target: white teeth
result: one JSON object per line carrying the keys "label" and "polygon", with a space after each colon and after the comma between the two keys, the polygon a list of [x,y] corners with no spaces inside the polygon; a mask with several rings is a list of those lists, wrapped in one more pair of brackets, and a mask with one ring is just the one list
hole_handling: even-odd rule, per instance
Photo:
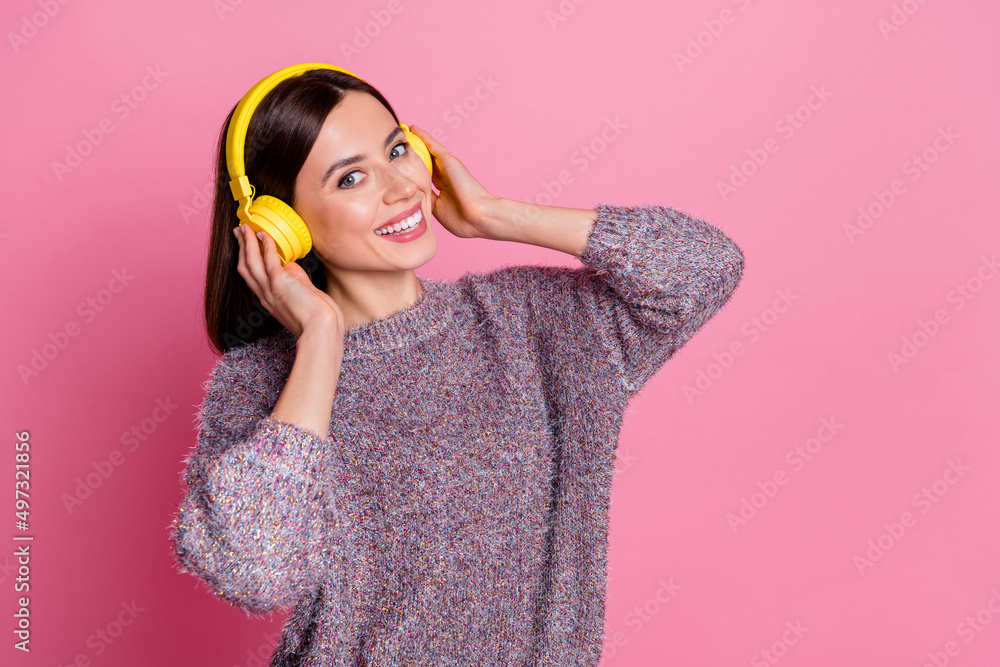
{"label": "white teeth", "polygon": [[394,224],[382,229],[376,230],[376,234],[381,235],[387,235],[396,234],[410,229],[418,225],[422,219],[422,213],[419,209],[416,213],[400,222]]}

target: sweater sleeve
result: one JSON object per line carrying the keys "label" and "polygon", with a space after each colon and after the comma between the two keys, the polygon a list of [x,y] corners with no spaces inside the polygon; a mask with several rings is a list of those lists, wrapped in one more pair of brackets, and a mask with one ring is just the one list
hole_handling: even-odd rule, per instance
{"label": "sweater sleeve", "polygon": [[584,266],[576,269],[532,266],[507,267],[481,278],[491,286],[496,299],[515,310],[534,349],[547,380],[573,378],[593,383],[627,401],[728,301],[742,278],[745,258],[739,246],[715,226],[678,210],[661,206],[618,206],[599,204],[595,221],[579,259]]}
{"label": "sweater sleeve", "polygon": [[740,247],[717,227],[679,210],[661,206],[622,207],[601,204],[596,207],[598,215],[580,259],[589,278],[581,281],[575,295],[566,295],[570,315],[578,320],[580,326],[594,334],[618,371],[618,380],[629,396],[634,395],[733,295],[742,277],[745,258]]}
{"label": "sweater sleeve", "polygon": [[265,614],[287,607],[334,575],[339,539],[347,537],[350,498],[344,490],[323,482],[337,477],[322,469],[330,464],[333,441],[269,415],[275,399],[262,388],[269,384],[253,374],[250,355],[235,350],[219,361],[212,373],[200,411],[197,443],[187,462],[185,493],[172,525],[172,544],[181,570],[203,579],[221,598],[252,613]]}

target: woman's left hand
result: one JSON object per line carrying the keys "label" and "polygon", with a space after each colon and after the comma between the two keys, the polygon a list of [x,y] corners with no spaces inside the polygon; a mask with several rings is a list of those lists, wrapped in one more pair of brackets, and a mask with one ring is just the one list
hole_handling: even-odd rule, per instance
{"label": "woman's left hand", "polygon": [[441,193],[432,195],[432,214],[450,233],[462,238],[496,238],[489,228],[489,213],[500,199],[492,195],[474,178],[459,158],[453,155],[434,136],[414,125],[409,125],[410,130],[425,142],[432,156],[433,166],[432,183]]}

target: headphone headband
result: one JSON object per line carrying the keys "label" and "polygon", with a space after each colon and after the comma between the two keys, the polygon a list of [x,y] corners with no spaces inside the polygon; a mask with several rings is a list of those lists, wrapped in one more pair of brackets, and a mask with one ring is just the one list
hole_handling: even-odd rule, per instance
{"label": "headphone headband", "polygon": [[260,80],[242,98],[234,111],[228,128],[226,148],[227,164],[231,180],[230,185],[234,198],[238,201],[252,196],[252,188],[245,172],[244,155],[246,136],[250,120],[260,101],[275,87],[284,80],[314,69],[328,69],[342,72],[360,79],[357,75],[343,68],[323,63],[304,63],[284,68]]}

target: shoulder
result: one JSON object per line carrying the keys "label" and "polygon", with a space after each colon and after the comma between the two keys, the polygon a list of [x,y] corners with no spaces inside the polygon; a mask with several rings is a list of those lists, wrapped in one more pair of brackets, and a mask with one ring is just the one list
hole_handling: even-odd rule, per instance
{"label": "shoulder", "polygon": [[271,410],[290,371],[289,352],[294,353],[294,336],[287,332],[258,340],[228,351],[217,360],[208,378],[203,385],[204,393],[196,419],[199,434],[198,457],[213,458],[252,431],[255,424]]}
{"label": "shoulder", "polygon": [[496,323],[524,346],[535,349],[543,356],[565,354],[604,354],[598,328],[599,316],[607,307],[609,289],[592,267],[584,265],[573,268],[562,266],[519,265],[507,266],[485,274],[466,274],[458,283],[480,312],[480,318]]}
{"label": "shoulder", "polygon": [[567,298],[571,299],[587,285],[588,268],[584,267],[574,268],[555,266],[529,265],[503,266],[490,272],[467,273],[457,281],[456,286],[466,301],[473,302],[491,312],[509,317],[531,317],[538,314],[538,309],[547,309],[564,303]]}
{"label": "shoulder", "polygon": [[555,266],[520,265],[504,267],[487,273],[468,273],[456,282],[479,322],[492,324],[503,334],[502,338],[512,343],[521,351],[531,350],[545,370],[560,371],[568,363],[578,363],[580,358],[606,358],[597,329],[598,312],[604,307],[606,285],[596,278],[595,271],[586,265],[574,268]]}
{"label": "shoulder", "polygon": [[283,383],[290,372],[295,353],[295,336],[283,327],[279,333],[258,339],[250,343],[231,349],[217,360],[204,387],[207,392],[216,392],[223,391],[240,393],[261,394]]}

